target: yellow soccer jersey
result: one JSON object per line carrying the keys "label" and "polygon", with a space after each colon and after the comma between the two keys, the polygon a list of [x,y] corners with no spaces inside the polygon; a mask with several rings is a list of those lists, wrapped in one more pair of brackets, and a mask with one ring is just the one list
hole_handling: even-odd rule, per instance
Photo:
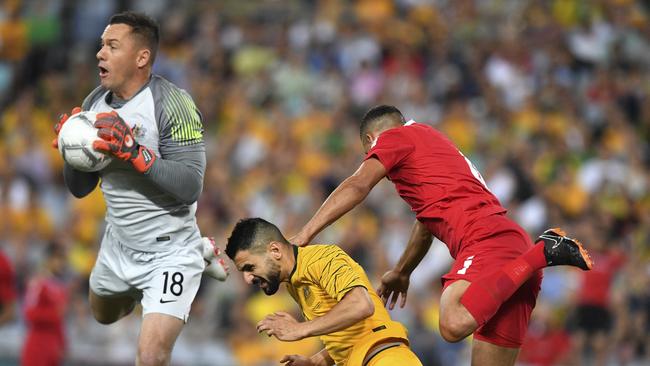
{"label": "yellow soccer jersey", "polygon": [[391,321],[390,317],[369,281],[362,267],[336,245],[310,245],[306,247],[297,248],[294,252],[296,256],[296,265],[287,286],[289,292],[301,308],[305,319],[310,320],[325,315],[339,302],[348,291],[357,286],[366,288],[374,305],[375,310],[373,315],[343,330],[325,335],[319,336],[328,352],[337,365],[345,365],[353,346],[363,343],[364,339],[377,338],[382,332],[378,332],[397,323]]}

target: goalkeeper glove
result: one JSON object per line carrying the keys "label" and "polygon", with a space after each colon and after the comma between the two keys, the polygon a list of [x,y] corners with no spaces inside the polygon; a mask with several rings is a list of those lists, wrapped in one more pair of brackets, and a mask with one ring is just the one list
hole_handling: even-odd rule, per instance
{"label": "goalkeeper glove", "polygon": [[155,153],[150,149],[137,143],[134,138],[132,131],[128,124],[114,110],[109,113],[101,113],[97,114],[94,126],[99,129],[98,136],[100,139],[93,142],[93,149],[112,155],[117,158],[131,163],[136,170],[141,173],[146,173],[151,167],[156,159]]}
{"label": "goalkeeper glove", "polygon": [[58,149],[58,136],[61,129],[63,125],[69,118],[71,116],[81,112],[82,111],[80,107],[74,107],[71,111],[69,116],[67,113],[60,115],[59,120],[55,125],[54,127],[54,131],[56,136],[52,142],[52,147],[56,149]]}

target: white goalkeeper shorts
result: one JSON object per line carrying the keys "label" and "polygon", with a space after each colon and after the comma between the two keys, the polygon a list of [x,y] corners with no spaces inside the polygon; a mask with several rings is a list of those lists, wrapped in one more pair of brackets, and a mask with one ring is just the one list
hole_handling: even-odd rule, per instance
{"label": "white goalkeeper shorts", "polygon": [[169,251],[147,252],[132,249],[120,242],[112,233],[109,224],[104,235],[98,256],[89,280],[90,288],[96,295],[107,298],[129,296],[140,302],[143,308],[143,315],[150,313],[160,313],[174,316],[186,322],[189,316],[191,305],[199,288],[202,274],[205,264],[202,254],[202,244],[200,237],[194,242],[183,245],[174,245],[170,242]]}

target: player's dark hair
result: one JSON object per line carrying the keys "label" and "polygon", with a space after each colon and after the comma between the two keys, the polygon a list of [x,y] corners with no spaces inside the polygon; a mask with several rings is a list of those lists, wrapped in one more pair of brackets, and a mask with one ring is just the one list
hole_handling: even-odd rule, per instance
{"label": "player's dark hair", "polygon": [[109,24],[124,24],[129,25],[132,29],[132,33],[141,39],[151,53],[151,65],[154,62],[157,52],[159,40],[159,27],[157,22],[152,18],[144,14],[131,11],[127,11],[115,14],[109,19]]}
{"label": "player's dark hair", "polygon": [[390,117],[404,125],[405,121],[402,114],[399,109],[394,106],[390,105],[379,105],[372,108],[363,116],[360,127],[360,137],[363,139],[367,132],[373,128],[380,122],[385,120],[384,116],[385,117]]}
{"label": "player's dark hair", "polygon": [[288,240],[282,234],[278,228],[273,224],[261,218],[247,218],[239,221],[234,228],[227,243],[225,251],[229,258],[234,259],[236,255],[239,251],[248,250],[258,251],[266,250],[266,246],[272,241],[283,242],[281,243],[289,244]]}

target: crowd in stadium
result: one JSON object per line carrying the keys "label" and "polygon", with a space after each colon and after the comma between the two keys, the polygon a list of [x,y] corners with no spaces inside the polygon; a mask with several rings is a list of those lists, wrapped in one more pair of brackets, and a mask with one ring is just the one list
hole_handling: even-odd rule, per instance
{"label": "crowd in stadium", "polygon": [[[12,0],[1,2],[0,17],[0,251],[13,269],[15,297],[0,290],[0,309],[10,309],[10,315],[0,314],[0,365],[17,361],[27,333],[27,295],[30,282],[39,276],[55,246],[65,251],[65,267],[58,279],[67,290],[61,315],[65,329],[69,364],[132,364],[139,316],[135,314],[109,327],[94,323],[87,304],[88,280],[103,229],[104,205],[99,190],[79,201],[68,193],[62,181],[62,158],[51,146],[52,127],[60,114],[79,104],[97,84],[96,51],[106,21],[116,10],[143,10],[161,22],[161,44],[154,71],[188,91],[203,114],[208,163],[197,215],[201,231],[223,246],[234,224],[241,218],[255,216],[270,219],[290,235],[299,229],[338,183],[364,158],[359,139],[359,119],[368,108],[381,103],[396,105],[407,118],[427,123],[445,132],[481,172],[492,192],[533,238],[549,227],[560,226],[585,243],[597,265],[591,272],[554,268],[545,270],[541,292],[519,360],[522,365],[638,365],[650,363],[650,76],[650,7],[647,2],[627,0],[476,1],[470,0],[244,1]],[[259,366],[276,365],[283,354],[318,350],[316,339],[290,345],[256,334],[255,325],[265,314],[282,309],[298,310],[288,296],[268,298],[246,286],[235,269],[225,284],[205,279],[193,307],[190,320],[174,351],[174,364]],[[317,242],[338,244],[363,266],[374,283],[394,264],[406,243],[414,216],[386,181],[373,191],[366,203],[318,237]],[[446,344],[436,332],[440,279],[451,260],[443,245],[437,242],[414,276],[407,306],[391,313],[408,327],[412,347],[425,365],[467,364],[468,343]]]}

